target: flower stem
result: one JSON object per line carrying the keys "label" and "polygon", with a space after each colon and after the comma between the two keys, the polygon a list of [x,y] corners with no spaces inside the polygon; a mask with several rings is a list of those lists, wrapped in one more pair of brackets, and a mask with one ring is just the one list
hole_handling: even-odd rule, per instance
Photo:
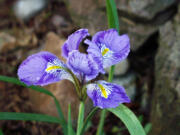
{"label": "flower stem", "polygon": [[81,129],[82,131],[84,117],[84,113],[85,107],[84,102],[81,101],[79,107],[78,121],[77,126],[77,134],[75,135],[80,135]]}
{"label": "flower stem", "polygon": [[98,109],[96,106],[88,115],[85,121],[84,122],[80,135],[84,135],[83,134],[86,128],[88,123],[97,111]]}
{"label": "flower stem", "polygon": [[101,112],[101,115],[100,120],[96,134],[97,135],[102,135],[103,128],[106,115],[107,110],[105,109],[104,108]]}
{"label": "flower stem", "polygon": [[76,76],[75,76],[71,70],[67,69],[65,70],[69,73],[70,73],[74,81],[74,85],[78,96],[79,98],[80,100],[81,98],[80,89],[80,85],[79,81]]}
{"label": "flower stem", "polygon": [[115,68],[115,65],[114,65],[112,66],[111,67],[109,72],[108,81],[111,82],[112,82],[113,77]]}

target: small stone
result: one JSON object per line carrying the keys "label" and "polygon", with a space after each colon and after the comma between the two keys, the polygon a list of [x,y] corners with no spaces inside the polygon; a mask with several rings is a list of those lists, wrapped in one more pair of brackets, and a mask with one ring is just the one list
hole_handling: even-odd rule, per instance
{"label": "small stone", "polygon": [[67,27],[69,25],[65,19],[61,16],[57,15],[54,15],[52,18],[52,24],[56,27]]}
{"label": "small stone", "polygon": [[115,77],[112,82],[120,85],[124,87],[126,91],[128,96],[130,97],[131,101],[133,101],[135,97],[136,92],[136,88],[135,75],[134,73],[131,73],[124,76],[120,77]]}
{"label": "small stone", "polygon": [[1,32],[0,35],[0,52],[6,51],[15,47],[16,45],[16,41],[15,37],[12,36],[7,33]]}
{"label": "small stone", "polygon": [[[126,73],[129,67],[129,63],[127,59],[124,60],[119,63],[115,65],[115,68],[114,75],[122,75]],[[108,73],[110,71],[110,67],[108,68],[107,68],[104,70]]]}
{"label": "small stone", "polygon": [[15,3],[14,8],[14,10],[16,17],[23,20],[27,20],[34,16],[37,13],[42,10],[45,6],[47,2],[46,0],[19,0]]}

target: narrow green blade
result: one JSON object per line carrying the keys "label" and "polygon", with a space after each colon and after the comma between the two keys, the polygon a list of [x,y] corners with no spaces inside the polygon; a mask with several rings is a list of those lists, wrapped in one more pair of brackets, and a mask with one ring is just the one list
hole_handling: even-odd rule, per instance
{"label": "narrow green blade", "polygon": [[153,124],[149,123],[145,125],[144,129],[147,135],[151,130],[152,128],[152,125]]}
{"label": "narrow green blade", "polygon": [[88,115],[83,125],[80,135],[83,135],[84,132],[88,124],[88,123],[97,111],[98,109],[96,106]]}
{"label": "narrow green blade", "polygon": [[71,113],[71,105],[69,103],[68,108],[68,135],[75,135],[75,131],[74,133],[72,126]]}
{"label": "narrow green blade", "polygon": [[137,118],[131,110],[122,104],[118,107],[116,108],[106,109],[111,112],[119,118],[124,123],[131,135],[146,135],[146,134],[141,124]]}
{"label": "narrow green blade", "polygon": [[1,129],[0,130],[0,135],[3,135],[3,133]]}
{"label": "narrow green blade", "polygon": [[79,109],[78,119],[77,128],[77,134],[75,135],[80,135],[81,129],[82,131],[84,117],[84,113],[85,107],[84,102],[80,102]]}
{"label": "narrow green blade", "polygon": [[54,100],[59,116],[59,119],[61,123],[60,123],[63,129],[64,134],[67,134],[67,124],[63,114],[59,103],[55,96],[49,91],[41,87],[35,86],[28,86],[23,83],[17,79],[18,78],[4,76],[0,75],[0,81],[2,81],[18,85],[29,88],[32,90],[43,93],[52,97]]}
{"label": "narrow green blade", "polygon": [[106,0],[106,8],[107,12],[108,24],[109,28],[115,28],[119,33],[119,23],[117,10],[116,5],[114,1],[115,0]]}
{"label": "narrow green blade", "polygon": [[17,120],[32,121],[43,122],[54,123],[61,124],[60,121],[60,119],[56,117],[51,116],[42,114],[28,113],[24,113],[8,112],[0,112],[0,120]]}

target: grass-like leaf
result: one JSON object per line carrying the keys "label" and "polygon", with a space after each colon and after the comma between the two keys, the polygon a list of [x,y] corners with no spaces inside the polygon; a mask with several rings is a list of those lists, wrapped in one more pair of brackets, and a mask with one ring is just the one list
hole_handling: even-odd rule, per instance
{"label": "grass-like leaf", "polygon": [[122,104],[118,107],[116,108],[106,109],[111,112],[119,118],[124,123],[131,135],[146,135],[146,134],[140,122],[131,110]]}
{"label": "grass-like leaf", "polygon": [[152,128],[152,124],[151,123],[147,123],[144,127],[144,129],[147,135],[151,130]]}
{"label": "grass-like leaf", "polygon": [[9,112],[0,112],[0,120],[17,120],[32,121],[43,122],[54,123],[61,124],[60,119],[57,117],[55,117],[47,115],[42,114],[30,113],[25,113]]}
{"label": "grass-like leaf", "polygon": [[111,28],[115,28],[119,33],[119,22],[117,10],[116,5],[114,1],[115,0],[106,0],[106,7],[108,22],[108,27]]}
{"label": "grass-like leaf", "polygon": [[35,86],[28,86],[23,83],[17,79],[18,78],[4,76],[0,75],[0,81],[2,81],[18,85],[29,88],[32,90],[43,93],[52,97],[54,100],[59,116],[60,123],[63,129],[64,134],[67,134],[67,124],[63,114],[59,103],[55,96],[49,91],[41,87]]}
{"label": "grass-like leaf", "polygon": [[85,107],[84,102],[80,102],[79,109],[78,119],[77,128],[77,134],[75,135],[80,135],[80,133],[82,129],[83,125],[84,115]]}
{"label": "grass-like leaf", "polygon": [[98,109],[96,106],[88,115],[83,125],[80,135],[83,135],[84,132],[88,124],[88,123],[97,111]]}
{"label": "grass-like leaf", "polygon": [[1,129],[0,130],[0,135],[3,135],[3,133]]}
{"label": "grass-like leaf", "polygon": [[68,108],[68,135],[75,135],[75,134],[73,130],[72,126],[71,113],[71,105],[69,103]]}
{"label": "grass-like leaf", "polygon": [[106,113],[107,111],[108,110],[104,109],[101,111],[101,115],[100,119],[97,130],[96,135],[102,135],[103,134],[103,130],[104,122],[106,117]]}

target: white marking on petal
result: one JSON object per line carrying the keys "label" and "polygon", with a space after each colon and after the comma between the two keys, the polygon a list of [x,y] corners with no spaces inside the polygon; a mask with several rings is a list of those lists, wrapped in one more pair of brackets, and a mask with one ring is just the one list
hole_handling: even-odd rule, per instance
{"label": "white marking on petal", "polygon": [[107,97],[111,94],[112,88],[113,87],[107,86],[107,85],[98,83],[98,88],[100,89],[101,95],[102,97],[107,98],[109,98]]}
{"label": "white marking on petal", "polygon": [[66,79],[71,81],[74,82],[72,76],[62,68],[66,68],[66,67],[62,62],[57,59],[52,60],[54,61],[48,62],[47,67],[45,71],[49,74],[52,74],[56,77],[58,77],[62,79]]}
{"label": "white marking on petal", "polygon": [[57,72],[57,70],[62,70],[62,67],[64,67],[63,63],[57,59],[53,60],[52,62],[48,62],[46,70],[46,72],[52,74],[50,73],[55,74],[53,73]]}
{"label": "white marking on petal", "polygon": [[37,82],[40,78],[41,77],[36,77]]}
{"label": "white marking on petal", "polygon": [[104,59],[106,59],[110,57],[112,57],[113,53],[112,51],[103,44],[101,46],[101,52],[103,56]]}

